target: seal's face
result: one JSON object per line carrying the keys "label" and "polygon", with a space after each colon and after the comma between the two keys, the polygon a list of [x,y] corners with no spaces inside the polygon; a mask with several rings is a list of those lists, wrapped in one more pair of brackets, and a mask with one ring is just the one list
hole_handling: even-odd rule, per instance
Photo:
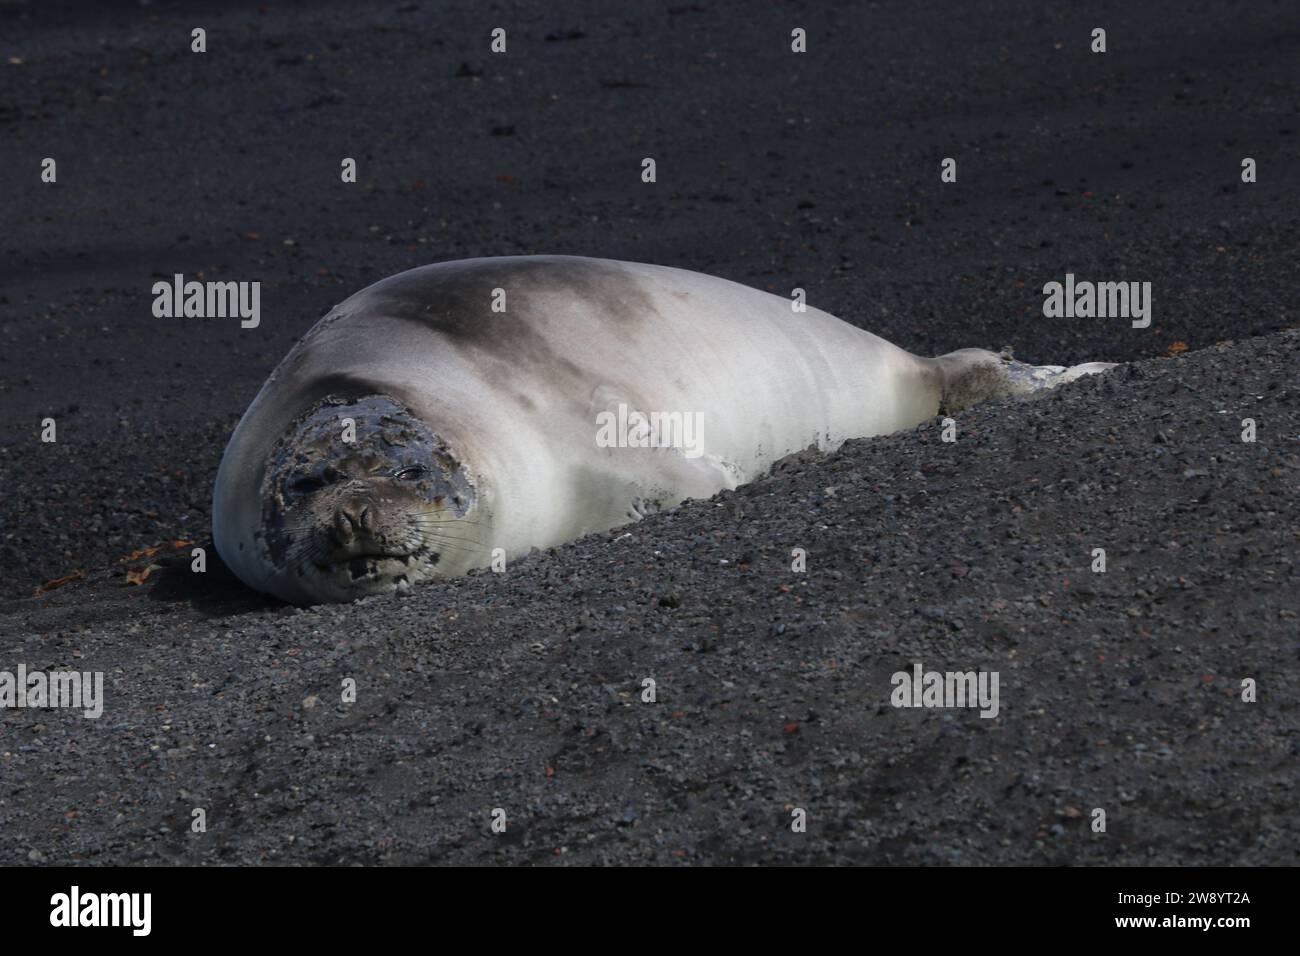
{"label": "seal's face", "polygon": [[469,514],[476,499],[464,470],[428,426],[389,396],[373,395],[358,399],[326,398],[293,423],[273,449],[264,476],[262,542],[273,565],[316,601],[344,601],[408,586],[459,571],[478,546]]}

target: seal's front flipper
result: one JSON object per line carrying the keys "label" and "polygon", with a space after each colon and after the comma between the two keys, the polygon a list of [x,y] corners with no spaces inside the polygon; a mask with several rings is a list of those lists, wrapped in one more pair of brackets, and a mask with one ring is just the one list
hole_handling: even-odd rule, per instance
{"label": "seal's front flipper", "polygon": [[628,520],[634,521],[669,507],[673,507],[688,499],[707,499],[722,490],[734,489],[747,480],[747,476],[734,464],[709,454],[688,458],[675,449],[652,451],[656,456],[652,477],[647,481],[639,483],[638,494],[634,495],[627,511]]}

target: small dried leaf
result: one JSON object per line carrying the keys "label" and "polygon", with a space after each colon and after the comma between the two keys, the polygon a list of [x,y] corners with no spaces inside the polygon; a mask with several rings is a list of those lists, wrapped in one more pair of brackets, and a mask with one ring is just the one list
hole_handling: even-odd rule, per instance
{"label": "small dried leaf", "polygon": [[158,566],[150,564],[136,568],[129,569],[126,576],[126,582],[130,585],[140,585],[146,582],[153,571]]}
{"label": "small dried leaf", "polygon": [[68,575],[47,582],[34,589],[34,596],[40,596],[64,585],[86,577],[86,572],[82,570],[77,570]]}

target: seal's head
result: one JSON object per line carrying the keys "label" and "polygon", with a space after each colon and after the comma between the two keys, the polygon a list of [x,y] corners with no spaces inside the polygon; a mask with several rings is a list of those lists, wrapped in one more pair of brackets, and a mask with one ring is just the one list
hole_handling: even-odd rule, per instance
{"label": "seal's head", "polygon": [[261,542],[272,565],[315,601],[343,601],[407,587],[415,583],[458,573],[477,545],[472,532],[476,495],[463,467],[427,425],[396,400],[383,394],[356,398],[326,397],[293,422],[271,451],[263,477]]}

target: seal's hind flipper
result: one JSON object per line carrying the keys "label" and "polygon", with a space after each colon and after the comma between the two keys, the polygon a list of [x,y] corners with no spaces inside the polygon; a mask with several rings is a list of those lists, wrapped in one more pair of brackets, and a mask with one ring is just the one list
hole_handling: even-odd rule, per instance
{"label": "seal's hind flipper", "polygon": [[1114,363],[1088,363],[1072,366],[1035,366],[1012,359],[1008,349],[1000,355],[980,349],[965,349],[938,357],[935,361],[939,367],[943,379],[940,414],[951,414],[963,410],[988,399],[1016,395],[1027,395],[1050,389],[1089,374],[1094,374],[1115,367]]}
{"label": "seal's hind flipper", "polygon": [[1068,367],[1060,366],[1035,366],[1013,360],[1006,360],[1003,366],[1012,384],[1013,393],[1030,393],[1050,389],[1075,380],[1086,375],[1099,373],[1114,367],[1116,363],[1107,363],[1093,362]]}

